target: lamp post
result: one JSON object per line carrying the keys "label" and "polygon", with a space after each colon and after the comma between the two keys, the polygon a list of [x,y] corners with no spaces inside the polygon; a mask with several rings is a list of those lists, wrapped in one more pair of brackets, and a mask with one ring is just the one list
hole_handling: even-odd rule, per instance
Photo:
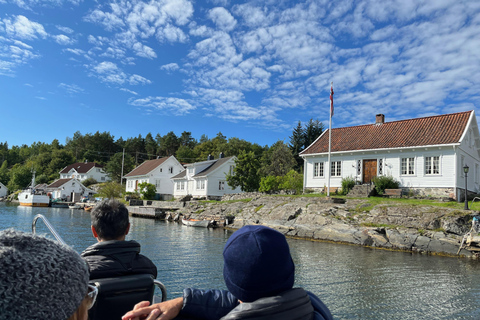
{"label": "lamp post", "polygon": [[469,169],[469,168],[467,164],[465,164],[465,166],[463,168],[465,176],[465,201],[464,210],[469,210],[468,205],[467,185],[467,176]]}

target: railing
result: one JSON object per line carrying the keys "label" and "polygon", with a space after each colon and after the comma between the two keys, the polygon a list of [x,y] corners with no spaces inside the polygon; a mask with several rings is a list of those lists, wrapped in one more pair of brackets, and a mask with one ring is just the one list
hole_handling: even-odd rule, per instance
{"label": "railing", "polygon": [[54,227],[50,224],[46,217],[40,214],[37,214],[34,218],[32,224],[32,233],[35,234],[36,232],[36,223],[38,219],[41,219],[48,228],[53,235],[57,240],[58,241],[63,244],[66,245],[66,243],[56,231]]}
{"label": "railing", "polygon": [[162,297],[161,302],[166,301],[167,297],[167,292],[166,288],[164,284],[158,280],[154,279],[154,285],[155,285],[160,289],[162,293]]}

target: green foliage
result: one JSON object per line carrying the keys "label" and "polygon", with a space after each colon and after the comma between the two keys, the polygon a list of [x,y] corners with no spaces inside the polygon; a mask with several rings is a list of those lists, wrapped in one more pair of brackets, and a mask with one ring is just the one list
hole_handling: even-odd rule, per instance
{"label": "green foliage", "polygon": [[82,183],[85,187],[89,187],[90,186],[98,183],[98,181],[96,179],[92,178],[88,178],[84,180],[83,179]]}
{"label": "green foliage", "polygon": [[284,177],[282,183],[281,182],[280,188],[284,190],[294,190],[296,194],[301,194],[303,190],[303,175],[299,173],[294,170],[290,170]]}
{"label": "green foliage", "polygon": [[117,182],[112,181],[114,182],[107,182],[103,184],[102,185],[99,189],[98,194],[100,197],[112,199],[117,198],[121,198],[123,193],[124,193],[124,186]]}
{"label": "green foliage", "polygon": [[235,161],[235,166],[232,174],[227,174],[227,182],[230,187],[235,188],[240,187],[242,191],[246,192],[250,192],[257,191],[259,187],[260,179],[258,172],[260,167],[260,163],[253,151],[247,152],[242,150]]}
{"label": "green foliage", "polygon": [[11,192],[28,187],[32,180],[32,175],[31,166],[30,168],[25,165],[16,164],[11,170],[10,173],[10,179],[8,183],[7,187]]}
{"label": "green foliage", "polygon": [[341,182],[342,190],[342,194],[345,195],[355,186],[355,180],[353,177],[349,176],[349,177],[342,178]]}
{"label": "green foliage", "polygon": [[259,190],[261,192],[271,192],[280,190],[280,185],[283,181],[283,177],[279,176],[281,177],[274,176],[268,175],[270,176],[263,177],[261,178]]}
{"label": "green foliage", "polygon": [[5,160],[0,167],[0,182],[6,186],[7,185],[9,180],[10,180],[10,173],[8,169],[8,165],[7,160]]}
{"label": "green foliage", "polygon": [[379,195],[383,195],[385,189],[398,189],[400,184],[400,182],[396,180],[391,176],[378,176],[372,179],[375,186],[376,191]]}
{"label": "green foliage", "polygon": [[191,148],[187,146],[183,145],[182,144],[176,152],[175,156],[179,162],[184,163],[190,163],[195,162],[195,161],[198,157],[196,152]]}
{"label": "green foliage", "polygon": [[134,168],[135,159],[131,155],[127,154],[123,155],[123,153],[117,153],[111,157],[110,161],[108,161],[105,167],[105,172],[108,174],[112,181],[118,182],[120,183],[121,176],[122,172],[122,158],[123,160],[123,174],[125,175],[129,172]]}
{"label": "green foliage", "polygon": [[261,176],[266,176],[270,175],[275,176],[281,176],[285,175],[297,165],[296,161],[294,157],[288,147],[283,141],[279,140],[263,153],[261,160],[262,166],[260,172]]}
{"label": "green foliage", "polygon": [[142,199],[145,200],[154,200],[155,198],[156,190],[156,186],[152,184],[145,182],[138,184],[139,193],[142,195]]}

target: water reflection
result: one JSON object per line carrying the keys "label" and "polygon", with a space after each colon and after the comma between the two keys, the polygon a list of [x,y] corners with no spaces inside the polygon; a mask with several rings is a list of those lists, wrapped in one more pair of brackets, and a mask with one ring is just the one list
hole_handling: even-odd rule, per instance
{"label": "water reflection", "polygon": [[[480,319],[480,262],[469,260],[376,250],[354,246],[289,239],[293,259],[296,265],[296,286],[302,286],[315,293],[329,306],[336,319]],[[222,253],[224,245],[231,232],[221,229],[208,229],[187,227],[179,224],[146,219],[131,218],[131,230],[127,239],[134,239],[142,243],[142,253],[151,258],[158,267],[160,280],[167,286],[169,298],[180,296],[183,288],[188,286],[202,288],[225,288],[222,273],[223,268]],[[0,228],[14,227],[30,233],[33,216],[39,213],[44,214],[55,227],[64,240],[79,252],[96,241],[91,235],[89,214],[83,211],[57,208],[34,208],[10,206],[0,203]],[[48,233],[47,228],[40,221],[36,227],[39,233]]]}

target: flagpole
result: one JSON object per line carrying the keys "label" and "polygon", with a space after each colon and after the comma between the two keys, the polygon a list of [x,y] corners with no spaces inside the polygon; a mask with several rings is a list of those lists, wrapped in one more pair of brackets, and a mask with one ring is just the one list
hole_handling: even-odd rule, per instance
{"label": "flagpole", "polygon": [[331,167],[331,133],[332,121],[333,101],[333,82],[331,82],[330,104],[330,108],[329,127],[329,137],[328,158],[328,162],[326,170],[328,174],[327,187],[327,197],[331,196],[330,195],[330,187]]}

